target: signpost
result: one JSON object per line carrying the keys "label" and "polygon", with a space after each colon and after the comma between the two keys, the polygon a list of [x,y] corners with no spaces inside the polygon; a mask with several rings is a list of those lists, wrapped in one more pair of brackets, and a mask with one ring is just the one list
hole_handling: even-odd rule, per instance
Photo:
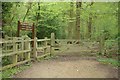
{"label": "signpost", "polygon": [[[33,38],[34,39],[36,35],[35,34],[35,29],[34,22],[31,26],[29,23],[23,23],[19,21],[18,22],[17,35],[17,37],[20,37],[20,30],[28,31],[32,31],[32,40]],[[33,48],[34,46],[34,40],[33,39],[32,45]]]}

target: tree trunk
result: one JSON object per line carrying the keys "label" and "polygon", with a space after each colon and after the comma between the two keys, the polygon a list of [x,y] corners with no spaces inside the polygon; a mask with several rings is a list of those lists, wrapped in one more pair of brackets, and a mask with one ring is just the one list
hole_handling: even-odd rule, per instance
{"label": "tree trunk", "polygon": [[[88,24],[88,34],[87,34],[89,39],[91,39],[92,26],[92,13],[89,13]],[[91,2],[90,7],[93,5],[93,2]]]}
{"label": "tree trunk", "polygon": [[72,1],[70,4],[69,17],[68,30],[68,39],[72,39],[73,31],[73,27],[74,25],[73,26],[74,22],[73,19],[74,15],[73,11],[74,12],[73,10],[74,4]]}
{"label": "tree trunk", "polygon": [[76,32],[75,37],[76,39],[80,39],[80,10],[82,3],[83,2],[76,2],[76,27],[75,34]]}
{"label": "tree trunk", "polygon": [[30,1],[28,4],[28,8],[25,15],[23,19],[23,23],[24,22],[27,15],[31,7],[32,3]]}
{"label": "tree trunk", "polygon": [[92,24],[92,14],[90,12],[88,20],[88,38],[90,39],[91,38],[91,34]]}

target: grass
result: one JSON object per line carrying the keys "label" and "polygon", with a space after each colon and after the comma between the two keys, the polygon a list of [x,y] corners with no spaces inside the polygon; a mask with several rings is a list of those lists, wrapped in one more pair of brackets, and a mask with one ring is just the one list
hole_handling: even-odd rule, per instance
{"label": "grass", "polygon": [[22,71],[30,67],[32,65],[28,64],[25,64],[18,67],[15,67],[5,70],[1,72],[0,71],[0,76],[3,78],[10,78],[17,73]]}
{"label": "grass", "polygon": [[98,61],[104,64],[110,64],[115,67],[120,67],[120,61],[116,60],[117,59],[107,58],[99,58]]}

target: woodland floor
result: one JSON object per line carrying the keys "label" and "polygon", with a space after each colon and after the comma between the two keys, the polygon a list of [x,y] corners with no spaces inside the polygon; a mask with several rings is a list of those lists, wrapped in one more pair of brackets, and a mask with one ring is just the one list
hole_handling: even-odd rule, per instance
{"label": "woodland floor", "polygon": [[57,56],[57,57],[53,59],[45,60],[38,62],[34,62],[31,67],[13,76],[13,78],[116,78],[118,77],[118,73],[116,68],[113,68],[113,67],[109,65],[103,64],[97,61],[95,56],[87,56],[77,55],[78,53],[77,51],[80,50],[76,48],[76,50],[73,47],[71,48],[75,50],[71,50],[74,52],[69,51],[69,50],[62,54],[58,55]]}

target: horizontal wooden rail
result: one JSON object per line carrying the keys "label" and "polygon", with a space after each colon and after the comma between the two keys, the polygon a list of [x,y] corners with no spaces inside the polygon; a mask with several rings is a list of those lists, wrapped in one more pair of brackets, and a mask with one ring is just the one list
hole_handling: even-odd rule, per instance
{"label": "horizontal wooden rail", "polygon": [[12,64],[5,66],[1,68],[0,67],[0,71],[3,70],[13,67],[18,65],[23,64],[32,60],[33,59],[30,59],[28,60],[23,61],[19,62],[15,63],[17,64]]}
{"label": "horizontal wooden rail", "polygon": [[37,57],[37,59],[42,58],[46,56],[51,55],[51,53],[48,53]]}
{"label": "horizontal wooden rail", "polygon": [[[98,42],[96,41],[88,40],[84,40],[72,39],[55,39],[55,41],[76,41],[89,42]],[[108,41],[115,42],[118,40],[106,40],[106,43]]]}
{"label": "horizontal wooden rail", "polygon": [[38,47],[37,50],[41,49],[40,50],[42,49],[49,48],[51,47],[49,46],[45,46],[43,47]]}
{"label": "horizontal wooden rail", "polygon": [[41,39],[37,40],[37,42],[48,41],[50,41],[50,39]]}
{"label": "horizontal wooden rail", "polygon": [[18,51],[5,54],[1,54],[3,55],[1,56],[0,57],[11,56],[16,54],[20,54],[28,52],[31,52],[31,50],[24,50],[22,51]]}
{"label": "horizontal wooden rail", "polygon": [[28,39],[30,40],[17,40],[13,42],[13,40],[9,40],[0,42],[0,44],[7,43],[13,43],[16,42],[14,43],[20,42],[24,41],[22,42],[28,42],[29,41],[30,42],[35,40],[31,39]]}
{"label": "horizontal wooden rail", "polygon": [[69,39],[55,39],[55,41],[81,41],[81,40]]}
{"label": "horizontal wooden rail", "polygon": [[98,42],[96,41],[91,41],[85,40],[81,40],[69,39],[55,39],[56,42]]}

